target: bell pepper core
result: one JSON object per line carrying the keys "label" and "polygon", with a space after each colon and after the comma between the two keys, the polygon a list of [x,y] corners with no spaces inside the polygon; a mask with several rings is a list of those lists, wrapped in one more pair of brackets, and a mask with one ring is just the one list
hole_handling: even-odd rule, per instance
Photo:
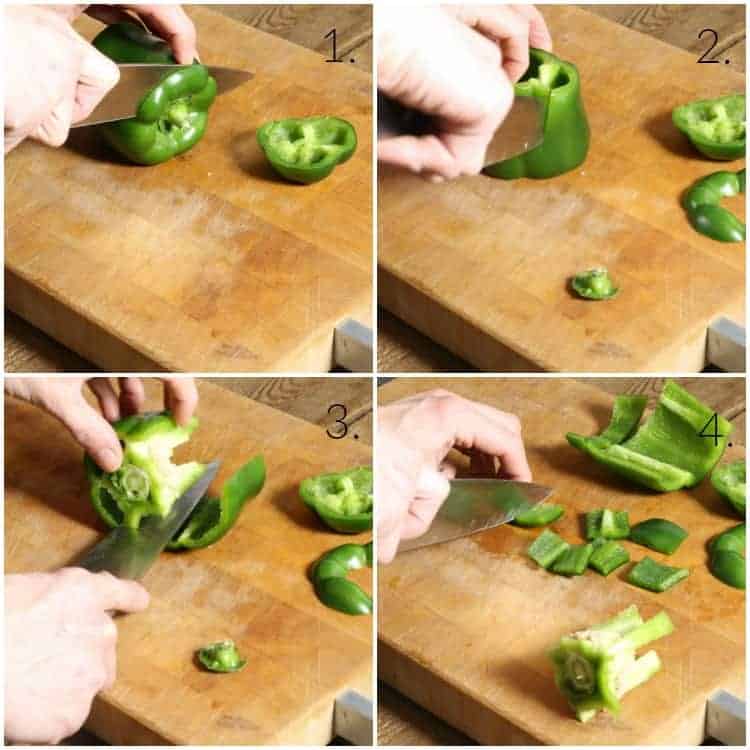
{"label": "bell pepper core", "polygon": [[734,510],[740,517],[744,518],[746,509],[746,466],[744,458],[733,462],[720,465],[715,468],[711,475],[711,483],[719,494]]}
{"label": "bell pepper core", "polygon": [[578,296],[591,300],[602,300],[609,299],[617,295],[619,291],[619,287],[615,285],[606,268],[593,268],[576,274],[572,279],[570,283],[572,288]]}
{"label": "bell pepper core", "polygon": [[515,516],[513,523],[518,526],[531,528],[547,525],[557,520],[564,515],[564,508],[559,505],[543,503],[534,507]]}
{"label": "bell pepper core", "polygon": [[345,162],[353,155],[357,145],[356,130],[348,121],[333,116],[318,116],[305,118],[291,118],[269,122],[260,127],[257,132],[258,143],[275,171],[287,180],[304,184],[308,184],[319,181],[330,175],[336,166]]}
{"label": "bell pepper core", "polygon": [[668,520],[660,518],[654,518],[640,522],[631,528],[629,537],[631,541],[664,554],[670,555],[674,553],[688,536],[688,532],[676,524]]}
{"label": "bell pepper core", "polygon": [[372,528],[373,514],[373,475],[371,467],[357,467],[343,472],[323,474],[305,479],[300,485],[299,491],[302,501],[315,512],[323,522],[336,531],[343,533],[358,533]]}
{"label": "bell pepper core", "polygon": [[532,47],[529,51],[530,65],[520,81],[515,84],[515,96],[532,96],[543,102],[545,112],[543,141],[539,146],[519,156],[484,167],[484,173],[490,176],[508,180],[524,177],[542,179],[554,177],[576,168],[584,162],[589,146],[590,132],[581,94],[580,78],[577,68],[571,63],[561,60],[552,54]]}
{"label": "bell pepper core", "polygon": [[588,565],[593,552],[593,544],[584,544],[582,545],[569,545],[567,549],[554,562],[551,568],[552,572],[562,575],[569,576],[578,576],[584,573]]}
{"label": "bell pepper core", "polygon": [[586,539],[590,541],[600,537],[606,539],[623,539],[627,538],[630,532],[629,519],[629,515],[627,511],[613,511],[609,509],[598,509],[585,513],[585,519]]}
{"label": "bell pepper core", "polygon": [[603,543],[593,545],[595,548],[589,560],[589,566],[604,576],[607,576],[616,569],[629,562],[630,558],[629,554],[626,549],[616,541],[605,541],[601,538],[598,539]]}
{"label": "bell pepper core", "polygon": [[235,644],[232,640],[223,640],[208,645],[200,649],[197,653],[198,658],[200,662],[207,670],[222,673],[235,672],[241,670],[247,664],[246,660],[241,658]]}
{"label": "bell pepper core", "polygon": [[[209,110],[217,94],[216,80],[210,76],[206,67],[198,63],[188,66],[180,67],[167,75],[143,97],[138,106],[135,117],[98,126],[108,143],[131,162],[143,165],[154,165],[162,163],[189,150],[200,141],[206,130]],[[93,46],[116,63],[132,63],[177,64],[168,44],[135,24],[120,23],[107,26],[92,42]]]}
{"label": "bell pepper core", "polygon": [[742,93],[720,97],[716,99],[695,101],[675,108],[672,113],[672,120],[676,127],[687,136],[691,143],[698,151],[712,159],[719,160],[732,160],[742,158],[745,153],[746,140],[745,125],[745,97]]}
{"label": "bell pepper core", "polygon": [[740,589],[745,589],[745,561],[746,531],[745,524],[742,523],[718,535],[712,542],[710,548],[710,569],[713,575],[727,585]]}
{"label": "bell pepper core", "polygon": [[727,209],[719,205],[722,198],[745,193],[745,169],[736,173],[725,171],[714,172],[694,182],[683,196],[682,203],[689,221],[695,230],[715,240],[725,242],[740,242],[745,240],[746,232],[745,224]]}
{"label": "bell pepper core", "polygon": [[632,568],[627,578],[628,582],[640,588],[659,593],[663,592],[671,588],[689,575],[689,569],[673,567],[658,563],[646,556]]}
{"label": "bell pepper core", "polygon": [[[569,432],[566,437],[569,443],[617,473],[634,482],[660,492],[665,492],[694,486],[706,476],[722,456],[732,429],[731,423],[707,407],[673,381],[667,381],[655,410],[630,438],[622,438],[626,428],[630,428],[639,406],[629,397],[617,397],[611,425],[599,436],[587,437]],[[701,435],[706,425],[716,415],[717,437]],[[622,423],[615,425],[615,416]]]}
{"label": "bell pepper core", "polygon": [[570,545],[555,533],[546,528],[531,544],[527,551],[530,558],[540,566],[546,569],[550,567],[558,558],[566,552]]}
{"label": "bell pepper core", "polygon": [[350,615],[371,614],[373,609],[372,598],[355,583],[346,578],[349,571],[372,566],[372,541],[366,545],[346,544],[334,548],[323,555],[313,567],[312,578],[316,594],[321,602],[328,607]]}

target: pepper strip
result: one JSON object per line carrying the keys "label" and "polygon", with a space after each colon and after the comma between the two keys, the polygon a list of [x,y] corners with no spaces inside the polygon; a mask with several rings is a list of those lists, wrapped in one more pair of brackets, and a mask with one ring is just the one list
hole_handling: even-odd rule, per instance
{"label": "pepper strip", "polygon": [[746,464],[744,459],[740,459],[733,462],[717,466],[711,474],[711,483],[719,494],[735,511],[740,517],[745,518],[746,502]]}
{"label": "pepper strip", "polygon": [[719,205],[722,198],[734,196],[745,193],[745,168],[738,172],[718,171],[704,177],[692,184],[683,197],[682,203],[691,224],[695,230],[715,240],[725,242],[740,242],[745,240],[746,232],[745,224],[727,209]]}
{"label": "pepper strip", "polygon": [[742,523],[724,532],[715,538],[711,545],[710,569],[713,575],[727,585],[740,589],[745,589],[745,556],[746,534],[745,524]]}
{"label": "pepper strip", "polygon": [[355,583],[346,578],[349,571],[372,566],[372,541],[365,545],[345,544],[332,549],[323,555],[314,566],[312,578],[316,594],[322,603],[331,608],[350,615],[371,614],[373,609],[372,598]]}
{"label": "pepper strip", "polygon": [[547,525],[557,520],[564,515],[564,509],[561,505],[543,503],[517,515],[513,520],[514,525],[531,528]]}

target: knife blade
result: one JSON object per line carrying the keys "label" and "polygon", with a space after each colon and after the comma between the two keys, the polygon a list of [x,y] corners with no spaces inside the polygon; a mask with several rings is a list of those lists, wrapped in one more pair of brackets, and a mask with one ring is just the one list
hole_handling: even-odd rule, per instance
{"label": "knife blade", "polygon": [[220,461],[213,461],[207,465],[206,469],[199,479],[175,502],[167,516],[161,517],[153,515],[143,519],[138,529],[122,526],[115,529],[82,556],[75,565],[93,572],[107,571],[120,578],[137,580],[143,576],[190,514],[207,490],[218,470]]}
{"label": "knife blade", "polygon": [[552,493],[553,489],[537,484],[517,481],[480,478],[465,478],[450,480],[450,492],[427,532],[418,538],[401,541],[397,553],[404,552],[456,539],[490,529],[511,521],[520,513],[530,509],[546,500]]}
{"label": "knife blade", "polygon": [[[542,143],[544,134],[545,108],[543,103],[534,97],[516,96],[509,112],[494,134],[487,148],[484,161],[485,166],[525,153]],[[439,128],[433,117],[409,108],[379,92],[377,102],[378,139],[409,135],[429,135],[439,133]]]}
{"label": "knife blade", "polygon": [[[180,68],[191,67],[171,64],[119,64],[120,77],[118,82],[101,101],[87,118],[72,125],[73,128],[110,122],[135,116],[139,104],[144,95],[167,75]],[[251,72],[238,69],[215,66],[206,66],[210,75],[215,78],[219,96],[254,78]]]}

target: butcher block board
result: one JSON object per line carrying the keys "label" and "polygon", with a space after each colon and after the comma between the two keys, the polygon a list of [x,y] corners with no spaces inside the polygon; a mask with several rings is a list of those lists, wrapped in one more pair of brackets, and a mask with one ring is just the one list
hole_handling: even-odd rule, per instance
{"label": "butcher block board", "polygon": [[[696,179],[719,169],[740,169],[742,162],[722,163],[702,159],[670,121],[675,105],[745,89],[744,77],[727,64],[697,64],[696,56],[574,7],[546,5],[541,10],[550,27],[557,55],[578,65],[592,135],[589,156],[581,167],[556,179],[506,182],[479,175],[437,185],[399,169],[379,169],[379,302],[400,318],[481,369],[492,371],[544,370],[568,372],[697,371],[704,367],[707,326],[724,315],[744,323],[744,243],[724,244],[694,232],[679,203],[681,193]],[[607,266],[621,288],[619,297],[599,304],[573,297],[566,284],[574,273],[596,266]],[[725,202],[726,207],[744,217],[744,201],[741,197]]]}
{"label": "butcher block board", "polygon": [[[298,498],[298,484],[307,476],[370,462],[370,450],[349,439],[331,440],[322,429],[208,383],[200,385],[199,426],[189,444],[178,448],[177,460],[221,458],[223,464],[211,488],[217,493],[225,479],[256,453],[264,454],[268,478],[262,493],[246,505],[233,530],[212,548],[182,553],[164,553],[142,580],[152,597],[146,613],[118,617],[118,675],[115,685],[97,698],[86,727],[111,744],[247,745],[274,744],[325,744],[331,740],[334,699],[349,687],[370,695],[372,618],[347,616],[327,608],[318,601],[307,576],[309,565],[327,550],[342,543],[341,535],[328,532]],[[7,573],[53,570],[70,563],[102,536],[104,529],[90,505],[80,449],[61,425],[32,406],[10,399],[6,402],[5,519],[5,568]],[[218,675],[200,670],[193,661],[196,648],[224,637],[234,639],[249,664],[236,675]],[[371,591],[370,570],[357,571],[356,581]],[[157,387],[149,387],[149,408],[161,408]],[[366,542],[370,535],[357,535],[351,541]]]}
{"label": "butcher block board", "polygon": [[[16,313],[106,370],[263,371],[325,371],[331,368],[334,326],[349,316],[370,324],[372,273],[371,77],[350,65],[325,63],[325,57],[201,7],[185,6],[197,28],[202,61],[253,71],[255,78],[215,101],[205,138],[189,153],[153,168],[122,164],[91,127],[75,130],[64,148],[54,150],[29,141],[6,158],[6,304]],[[272,171],[256,141],[256,130],[268,120],[332,113],[353,122],[360,142],[354,156],[320,183],[304,186],[284,182]],[[87,17],[75,25],[89,39],[103,27]]]}
{"label": "butcher block board", "polygon": [[[541,530],[504,526],[463,539],[402,554],[392,564],[378,567],[379,636],[378,669],[380,678],[459,729],[485,744],[616,745],[691,745],[703,741],[706,699],[720,687],[738,695],[745,692],[745,593],[723,585],[708,572],[705,544],[712,536],[736,524],[707,480],[693,490],[653,495],[621,481],[565,442],[566,430],[593,435],[607,423],[613,398],[595,387],[569,380],[413,380],[392,382],[380,389],[380,404],[436,386],[519,415],[534,480],[555,489],[551,501],[565,505],[566,515],[552,526],[567,541],[581,543],[580,513],[600,507],[629,510],[632,524],[650,517],[667,517],[690,531],[690,535],[668,563],[691,568],[690,577],[663,595],[646,592],[624,582],[630,564],[605,578],[592,571],[571,579],[545,572],[527,557],[526,548]],[[564,698],[556,690],[546,652],[562,636],[611,617],[633,603],[646,618],[666,609],[677,631],[653,645],[663,660],[663,670],[643,687],[624,697],[620,717],[601,715],[585,726],[576,721]],[[625,541],[634,562],[649,554],[660,561],[665,557]],[[725,459],[742,455],[737,445],[727,451]]]}

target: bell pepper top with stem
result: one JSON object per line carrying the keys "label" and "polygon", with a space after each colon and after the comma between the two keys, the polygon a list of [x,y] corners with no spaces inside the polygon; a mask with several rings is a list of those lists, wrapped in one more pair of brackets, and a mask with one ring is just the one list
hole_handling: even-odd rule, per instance
{"label": "bell pepper top with stem", "polygon": [[[111,146],[130,161],[142,165],[159,164],[191,149],[204,135],[208,120],[208,112],[217,94],[217,84],[204,65],[196,63],[189,66],[183,66],[168,74],[141,99],[135,117],[98,126]],[[135,24],[119,23],[107,27],[91,42],[98,50],[117,63],[177,64],[168,44]]]}
{"label": "bell pepper top with stem", "polygon": [[219,498],[205,496],[200,500],[182,528],[180,528],[166,548],[172,550],[204,548],[220,540],[235,524],[246,502],[258,495],[264,486],[266,474],[265,462],[262,456],[256,456],[245,464],[224,483]]}
{"label": "bell pepper top with stem", "polygon": [[193,416],[185,426],[177,425],[168,412],[128,416],[112,425],[123,446],[123,464],[115,472],[107,473],[97,466],[90,456],[86,455],[84,461],[94,507],[106,523],[112,527],[124,525],[137,529],[143,516],[155,515],[166,516],[175,501],[205,472],[205,465],[195,461],[177,465],[172,462],[173,449],[188,441],[198,424],[198,418]]}
{"label": "bell pepper top with stem", "polygon": [[241,670],[246,665],[247,661],[239,656],[239,652],[235,644],[232,640],[223,640],[208,645],[200,649],[197,653],[198,660],[209,671],[222,673],[235,672]]}
{"label": "bell pepper top with stem", "polygon": [[591,300],[603,300],[615,297],[619,293],[619,288],[611,278],[607,269],[598,267],[581,272],[572,277],[570,284],[574,292],[580,297]]}
{"label": "bell pepper top with stem", "polygon": [[371,529],[373,521],[373,475],[371,467],[357,467],[346,471],[323,474],[303,480],[299,487],[300,496],[304,503],[314,511],[324,523],[334,530],[343,533],[357,533]]}
{"label": "bell pepper top with stem", "polygon": [[740,517],[744,518],[746,510],[746,464],[744,458],[717,466],[711,474],[711,483],[719,494],[734,510]]}
{"label": "bell pepper top with stem", "polygon": [[740,242],[745,240],[746,232],[745,223],[719,203],[724,197],[732,197],[745,192],[745,169],[737,172],[719,171],[703,177],[691,185],[682,198],[682,205],[693,228],[698,232],[718,241],[727,242]]}
{"label": "bell pepper top with stem", "polygon": [[696,149],[707,157],[717,160],[732,160],[742,158],[745,154],[746,141],[745,110],[745,96],[741,94],[733,94],[710,100],[699,100],[675,108],[672,113],[672,121],[678,129],[685,134]]}
{"label": "bell pepper top with stem", "polygon": [[515,96],[535,97],[544,104],[544,135],[542,143],[524,154],[485,167],[484,173],[490,176],[505,179],[515,179],[523,177],[542,179],[554,177],[574,169],[583,163],[588,153],[590,132],[581,94],[580,78],[577,68],[571,63],[561,60],[551,53],[531,47],[529,67],[519,82],[515,84]]}
{"label": "bell pepper top with stem", "polygon": [[328,607],[350,615],[371,614],[373,609],[372,598],[356,583],[346,578],[350,571],[372,566],[372,541],[365,545],[353,544],[345,544],[328,551],[315,563],[312,573],[312,579],[316,594],[320,601]]}
{"label": "bell pepper top with stem", "polygon": [[[655,409],[646,421],[628,438],[623,437],[640,416],[640,404],[635,404],[627,397],[617,397],[614,413],[623,424],[612,425],[599,436],[587,437],[574,433],[567,433],[568,442],[614,472],[636,483],[659,492],[664,492],[695,486],[707,475],[722,456],[732,429],[732,425],[673,381],[667,380]],[[716,435],[705,433],[706,426],[715,419]]]}
{"label": "bell pepper top with stem", "polygon": [[746,525],[742,523],[720,534],[710,544],[710,569],[713,575],[727,585],[740,589],[745,589]]}
{"label": "bell pepper top with stem", "polygon": [[348,121],[332,116],[318,116],[303,118],[289,118],[266,123],[257,130],[257,140],[267,159],[276,172],[287,180],[304,184],[316,183],[331,174],[335,167],[347,161],[355,152],[357,145],[356,130]]}

